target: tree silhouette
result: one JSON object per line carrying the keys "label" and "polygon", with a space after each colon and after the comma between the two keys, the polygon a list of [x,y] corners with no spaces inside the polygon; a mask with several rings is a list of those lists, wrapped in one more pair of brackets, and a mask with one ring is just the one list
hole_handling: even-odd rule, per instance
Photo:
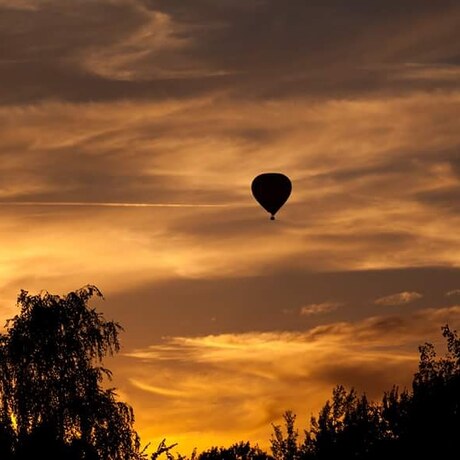
{"label": "tree silhouette", "polygon": [[5,460],[9,460],[13,459],[14,447],[14,430],[11,422],[3,411],[0,414],[1,418],[0,425],[0,459]]}
{"label": "tree silhouette", "polygon": [[[166,439],[163,439],[159,445],[158,444],[157,450],[153,453],[151,455],[151,460],[155,460],[162,456],[164,454],[165,454],[168,460],[175,460],[175,457],[171,452],[172,449],[177,446],[177,443],[172,444],[168,446],[166,443]],[[185,457],[182,457],[179,453],[177,460],[185,460]],[[195,460],[195,451],[192,455],[192,460]]]}
{"label": "tree silhouette", "polygon": [[240,442],[232,445],[228,448],[220,447],[213,447],[210,449],[199,454],[196,458],[198,460],[269,460],[272,458],[269,456],[257,446],[251,446],[249,442]]}
{"label": "tree silhouette", "polygon": [[320,412],[318,418],[312,417],[310,431],[306,433],[306,437],[303,458],[350,458],[363,459],[376,454],[375,446],[379,442],[384,432],[381,425],[380,406],[369,401],[365,394],[358,396],[354,389],[347,392],[345,388],[339,385],[333,390],[332,402],[328,401]]}
{"label": "tree silhouette", "polygon": [[298,432],[295,428],[295,423],[296,415],[291,411],[286,411],[283,416],[285,428],[285,435],[280,425],[272,425],[273,429],[273,433],[270,440],[271,448],[275,460],[296,460],[302,457],[302,447],[298,446]]}
{"label": "tree silhouette", "polygon": [[132,409],[126,404],[117,400],[113,389],[105,389],[101,386],[105,378],[111,379],[111,372],[101,366],[103,357],[117,353],[120,347],[118,337],[121,326],[114,322],[105,320],[103,316],[88,306],[88,301],[95,295],[102,298],[101,292],[94,286],[88,286],[62,297],[45,293],[33,296],[22,290],[18,298],[20,313],[7,323],[6,333],[0,335],[0,450],[2,459],[14,454],[16,459],[46,458],[128,460],[142,457],[139,451],[139,438],[133,427],[134,418]]}
{"label": "tree silhouette", "polygon": [[391,458],[447,458],[460,447],[458,435],[460,431],[460,340],[456,332],[445,326],[442,330],[447,343],[447,355],[438,359],[434,346],[427,343],[419,348],[420,356],[419,368],[413,379],[412,391],[399,391],[397,387],[384,393],[381,403],[370,402],[365,394],[358,396],[353,388],[349,391],[339,385],[333,391],[332,400],[326,402],[317,417],[312,417],[309,430],[305,432],[305,440],[299,444],[297,432],[294,428],[295,416],[289,412],[285,413],[286,437],[283,436],[281,428],[275,425],[271,443],[276,460],[324,460],[334,459],[381,460]]}
{"label": "tree silhouette", "polygon": [[155,453],[152,453],[151,460],[155,460],[164,454],[168,460],[274,460],[274,458],[270,456],[256,445],[255,446],[251,446],[250,442],[242,442],[236,443],[227,448],[223,447],[212,447],[198,455],[195,448],[190,457],[184,456],[179,453],[172,454],[171,449],[177,445],[176,443],[168,447],[165,440],[163,440],[158,447]]}
{"label": "tree silhouette", "polygon": [[[407,421],[407,428],[401,439],[403,448],[407,451],[414,445],[418,455],[433,455],[439,458],[447,457],[453,451],[458,450],[460,443],[457,438],[460,431],[460,340],[456,331],[452,331],[446,324],[442,330],[447,346],[447,354],[443,357],[438,359],[434,346],[428,343],[420,347],[420,360],[419,369],[414,378],[412,395],[409,407]],[[419,439],[425,439],[422,446]]]}

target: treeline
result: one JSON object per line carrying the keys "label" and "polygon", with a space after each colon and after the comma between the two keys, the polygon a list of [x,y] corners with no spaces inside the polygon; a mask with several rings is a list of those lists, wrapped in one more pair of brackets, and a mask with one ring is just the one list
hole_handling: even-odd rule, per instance
{"label": "treeline", "polygon": [[338,459],[375,460],[394,458],[448,458],[460,448],[460,340],[456,332],[446,326],[441,329],[447,345],[447,355],[438,357],[432,344],[420,346],[420,362],[410,390],[394,388],[384,393],[380,402],[372,402],[364,395],[338,385],[317,416],[311,419],[309,427],[299,432],[295,414],[286,411],[283,426],[273,426],[269,453],[247,442],[241,442],[228,447],[213,447],[201,453],[193,452],[189,457],[174,453],[176,445],[160,444],[155,453],[148,455],[133,427],[134,415],[131,407],[117,399],[113,389],[105,389],[102,385],[104,379],[112,377],[110,371],[102,366],[102,358],[118,352],[120,325],[107,320],[87,303],[93,295],[103,296],[95,286],[89,286],[62,297],[44,293],[33,297],[23,290],[18,298],[19,315],[8,321],[5,334],[0,334],[0,460],[60,459],[77,460],[157,460],[165,457],[169,460],[330,460]]}

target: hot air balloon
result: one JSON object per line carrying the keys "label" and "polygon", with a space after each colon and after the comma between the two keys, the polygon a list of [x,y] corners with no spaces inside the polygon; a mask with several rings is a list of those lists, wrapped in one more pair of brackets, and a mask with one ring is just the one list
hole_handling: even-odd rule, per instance
{"label": "hot air balloon", "polygon": [[275,219],[275,215],[279,209],[283,206],[291,194],[292,186],[290,179],[282,173],[264,173],[257,176],[252,182],[251,189],[254,197],[257,201],[265,210],[271,214],[271,220]]}

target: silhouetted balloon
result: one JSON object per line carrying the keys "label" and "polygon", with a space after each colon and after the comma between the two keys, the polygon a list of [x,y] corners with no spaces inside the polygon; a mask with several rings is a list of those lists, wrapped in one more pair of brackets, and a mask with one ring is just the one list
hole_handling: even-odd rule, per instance
{"label": "silhouetted balloon", "polygon": [[292,185],[290,179],[282,173],[265,173],[257,176],[252,182],[251,189],[254,197],[265,210],[271,214],[271,220],[275,220],[274,216],[277,212],[284,204],[290,196],[292,189]]}

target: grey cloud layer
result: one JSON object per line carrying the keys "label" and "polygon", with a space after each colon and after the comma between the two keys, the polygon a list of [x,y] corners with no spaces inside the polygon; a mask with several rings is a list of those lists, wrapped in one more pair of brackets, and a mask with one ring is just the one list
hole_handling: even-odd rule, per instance
{"label": "grey cloud layer", "polygon": [[[30,2],[31,8],[14,8],[15,2],[1,2],[0,30],[2,79],[1,102],[59,99],[76,101],[178,97],[218,90],[230,90],[243,98],[308,94],[312,96],[364,94],[369,91],[398,90],[419,88],[458,87],[456,82],[439,75],[439,65],[457,66],[460,52],[456,33],[460,10],[457,2],[444,0],[435,3],[416,0],[401,4],[381,0],[370,3],[361,1],[291,2],[284,4],[276,1],[218,2],[199,0],[192,2],[81,0],[76,3],[64,1]],[[407,69],[407,63],[424,66],[432,71],[423,72]]]}

